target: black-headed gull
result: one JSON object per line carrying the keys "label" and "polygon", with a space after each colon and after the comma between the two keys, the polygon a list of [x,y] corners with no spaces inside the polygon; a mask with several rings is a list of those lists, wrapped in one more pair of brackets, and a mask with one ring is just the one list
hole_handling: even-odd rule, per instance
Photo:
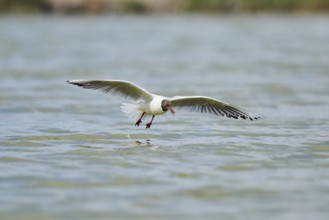
{"label": "black-headed gull", "polygon": [[212,98],[204,96],[177,96],[170,98],[150,93],[144,89],[128,81],[116,80],[68,80],[67,83],[79,86],[86,89],[100,90],[106,93],[111,93],[135,102],[130,104],[124,104],[121,109],[125,112],[128,112],[124,110],[133,110],[138,115],[138,119],[135,124],[135,126],[139,126],[142,121],[142,118],[147,115],[152,116],[152,118],[150,122],[146,124],[146,128],[150,128],[154,119],[155,115],[161,115],[169,111],[174,115],[175,113],[174,108],[193,112],[208,113],[220,116],[225,116],[236,119],[240,118],[245,119],[256,120],[260,117],[254,117],[244,110],[238,107],[236,107],[222,101]]}

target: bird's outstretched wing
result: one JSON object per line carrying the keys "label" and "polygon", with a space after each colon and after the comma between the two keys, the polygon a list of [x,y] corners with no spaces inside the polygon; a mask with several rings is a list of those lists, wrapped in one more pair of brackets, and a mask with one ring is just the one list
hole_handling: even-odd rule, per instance
{"label": "bird's outstretched wing", "polygon": [[141,100],[148,101],[152,100],[152,95],[148,92],[142,88],[129,82],[120,80],[68,80],[67,83],[81,87],[87,89],[100,90],[106,93],[110,93],[111,94],[120,96],[124,98],[132,100],[137,101]]}
{"label": "bird's outstretched wing", "polygon": [[171,99],[171,103],[174,109],[180,109],[189,111],[193,112],[208,113],[220,116],[226,116],[230,118],[234,118],[236,119],[240,118],[245,119],[256,120],[260,118],[258,117],[254,117],[249,114],[249,113],[242,109],[231,105],[222,101],[214,99],[209,97],[199,96],[176,96]]}

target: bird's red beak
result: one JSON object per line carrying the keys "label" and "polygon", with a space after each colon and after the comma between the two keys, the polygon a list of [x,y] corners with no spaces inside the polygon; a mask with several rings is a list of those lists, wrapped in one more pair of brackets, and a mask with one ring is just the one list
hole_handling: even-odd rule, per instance
{"label": "bird's red beak", "polygon": [[174,115],[175,115],[175,111],[171,108],[169,108],[170,112]]}

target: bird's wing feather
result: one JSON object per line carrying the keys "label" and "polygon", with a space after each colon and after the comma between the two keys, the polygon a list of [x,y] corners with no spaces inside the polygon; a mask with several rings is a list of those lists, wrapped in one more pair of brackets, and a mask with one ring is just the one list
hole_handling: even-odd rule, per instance
{"label": "bird's wing feather", "polygon": [[226,116],[230,118],[234,118],[236,119],[240,118],[245,119],[256,120],[260,117],[255,117],[251,116],[248,112],[238,107],[236,107],[222,101],[208,97],[202,96],[176,96],[171,99],[171,103],[173,107],[172,108],[185,110],[193,112],[208,113],[220,116]]}
{"label": "bird's wing feather", "polygon": [[152,95],[148,92],[142,88],[129,82],[120,80],[68,80],[67,83],[81,87],[87,89],[100,90],[106,93],[110,93],[111,94],[120,96],[124,98],[132,100],[137,101],[141,100],[148,101],[152,100]]}

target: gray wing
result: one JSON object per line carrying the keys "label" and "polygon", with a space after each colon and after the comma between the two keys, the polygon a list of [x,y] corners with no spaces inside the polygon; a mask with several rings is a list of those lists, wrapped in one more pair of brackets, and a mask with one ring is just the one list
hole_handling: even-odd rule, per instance
{"label": "gray wing", "polygon": [[183,96],[181,97],[174,97],[171,99],[171,103],[174,109],[180,109],[189,111],[193,112],[208,113],[220,116],[226,116],[230,118],[234,118],[236,119],[240,118],[245,119],[256,120],[260,118],[258,117],[254,117],[249,114],[249,113],[242,109],[231,105],[227,103],[209,97],[199,96]]}
{"label": "gray wing", "polygon": [[138,100],[143,100],[148,101],[152,100],[152,95],[144,89],[129,82],[120,80],[68,80],[67,83],[81,87],[87,89],[100,90],[106,93],[111,93],[111,94],[120,96],[124,98],[137,101]]}

